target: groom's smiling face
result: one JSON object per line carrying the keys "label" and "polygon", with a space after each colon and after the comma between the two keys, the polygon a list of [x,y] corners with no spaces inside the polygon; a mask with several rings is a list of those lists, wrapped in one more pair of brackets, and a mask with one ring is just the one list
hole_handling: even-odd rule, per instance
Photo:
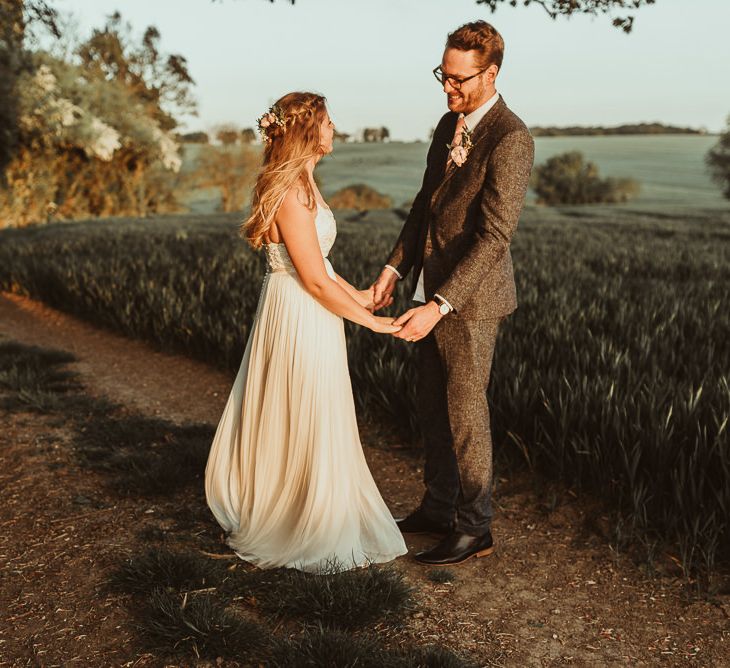
{"label": "groom's smiling face", "polygon": [[[492,65],[487,70],[463,83],[458,87],[453,86],[449,79],[444,80],[443,87],[444,91],[447,95],[447,105],[451,112],[469,114],[490,98],[494,91],[493,81],[497,69],[496,65]],[[454,48],[447,48],[444,52],[442,59],[441,68],[444,74],[459,79],[470,78],[482,69],[477,59],[478,53],[474,50],[465,51]]]}

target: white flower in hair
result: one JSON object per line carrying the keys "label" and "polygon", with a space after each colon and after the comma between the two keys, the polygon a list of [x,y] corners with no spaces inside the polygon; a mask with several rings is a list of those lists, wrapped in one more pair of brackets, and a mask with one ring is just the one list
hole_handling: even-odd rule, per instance
{"label": "white flower in hair", "polygon": [[262,137],[265,142],[269,142],[271,139],[268,134],[266,129],[273,125],[276,125],[285,129],[285,117],[282,109],[277,105],[272,105],[269,109],[267,113],[263,114],[257,121],[259,130]]}

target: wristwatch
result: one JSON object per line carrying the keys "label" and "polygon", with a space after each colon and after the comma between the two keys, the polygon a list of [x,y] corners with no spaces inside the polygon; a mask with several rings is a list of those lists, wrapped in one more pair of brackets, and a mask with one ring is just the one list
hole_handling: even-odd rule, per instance
{"label": "wristwatch", "polygon": [[439,295],[434,295],[434,300],[439,306],[439,311],[441,315],[446,315],[451,312],[451,309],[444,299]]}

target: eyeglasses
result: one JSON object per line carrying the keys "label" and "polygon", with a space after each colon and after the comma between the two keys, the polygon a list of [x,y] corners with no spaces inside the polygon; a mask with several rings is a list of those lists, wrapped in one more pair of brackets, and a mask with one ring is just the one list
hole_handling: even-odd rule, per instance
{"label": "eyeglasses", "polygon": [[443,85],[447,80],[453,88],[458,89],[466,82],[478,76],[489,68],[488,67],[481,70],[475,74],[464,78],[460,78],[445,74],[441,68],[441,66],[438,66],[432,70],[435,78]]}

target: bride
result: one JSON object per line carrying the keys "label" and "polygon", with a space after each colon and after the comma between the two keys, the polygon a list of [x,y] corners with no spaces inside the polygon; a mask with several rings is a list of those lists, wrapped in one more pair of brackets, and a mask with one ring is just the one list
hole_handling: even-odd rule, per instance
{"label": "bride", "polygon": [[240,558],[265,569],[282,566],[309,571],[347,569],[391,560],[407,552],[403,538],[376,486],[361,450],[347,359],[343,317],[384,335],[400,331],[391,318],[372,314],[373,290],[357,290],[335,272],[327,256],[336,238],[336,222],[314,182],[313,169],[322,156],[332,151],[334,130],[322,95],[294,92],[282,97],[258,120],[265,146],[263,163],[254,188],[250,217],[241,226],[241,233],[255,250],[264,247],[267,267],[254,320],[239,369],[212,442],[205,471],[205,489],[208,506],[227,535],[225,541]]}

